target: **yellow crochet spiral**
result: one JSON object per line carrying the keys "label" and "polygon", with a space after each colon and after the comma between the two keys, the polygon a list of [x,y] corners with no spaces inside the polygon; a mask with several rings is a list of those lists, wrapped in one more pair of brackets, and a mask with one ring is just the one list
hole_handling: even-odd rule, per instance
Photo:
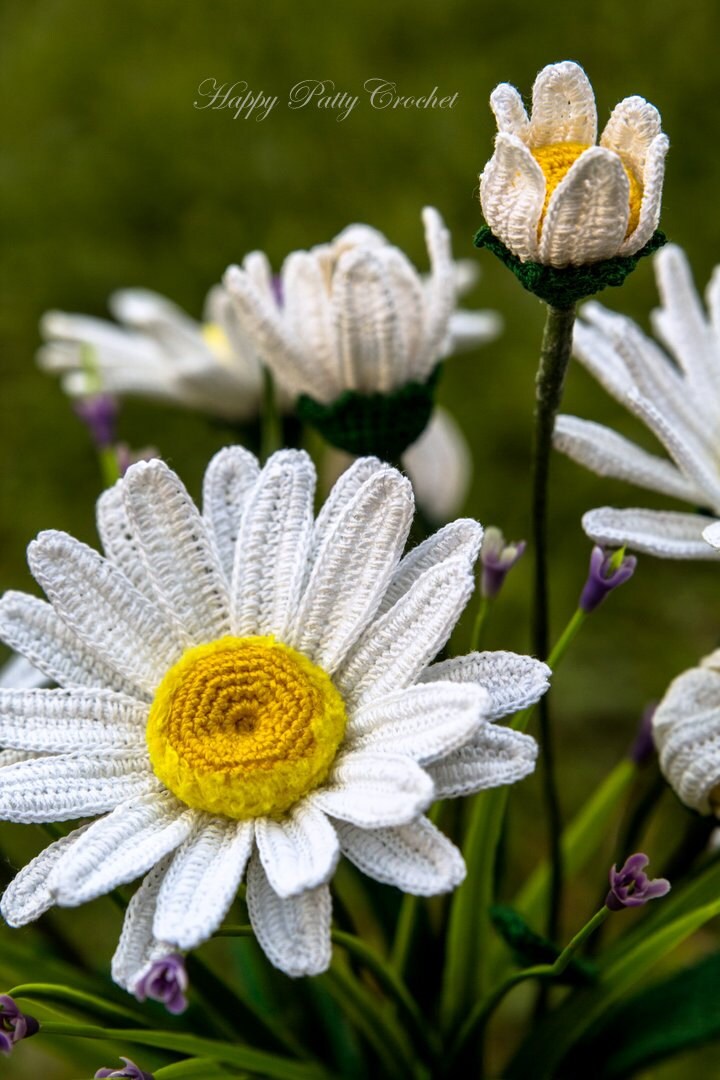
{"label": "yellow crochet spiral", "polygon": [[146,736],[152,768],[163,784],[188,806],[240,820],[266,815],[281,816],[302,796],[325,780],[344,734],[347,719],[343,700],[327,674],[302,654],[270,637],[230,637],[189,649],[167,673],[157,691],[149,715]]}
{"label": "yellow crochet spiral", "polygon": [[[539,236],[551,196],[570,168],[583,152],[589,148],[586,144],[565,142],[536,147],[532,149],[533,156],[540,166],[546,179],[545,199],[538,227]],[[621,159],[629,184],[629,216],[626,237],[634,231],[639,221],[643,193],[641,185],[627,164]]]}

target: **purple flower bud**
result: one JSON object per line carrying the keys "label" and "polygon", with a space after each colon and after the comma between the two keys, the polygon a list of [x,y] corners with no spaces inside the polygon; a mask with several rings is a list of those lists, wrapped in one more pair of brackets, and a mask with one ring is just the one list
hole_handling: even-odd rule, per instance
{"label": "purple flower bud", "polygon": [[154,1080],[153,1075],[142,1070],[128,1058],[121,1056],[121,1059],[125,1064],[124,1068],[115,1070],[104,1068],[98,1069],[95,1074],[95,1080],[107,1080],[107,1078],[113,1078],[129,1080]]}
{"label": "purple flower bud", "polygon": [[526,543],[522,541],[506,544],[503,534],[498,528],[491,526],[485,530],[480,553],[480,560],[482,569],[480,586],[482,596],[488,599],[494,598],[501,589],[506,576],[525,551]]}
{"label": "purple flower bud", "polygon": [[154,961],[143,975],[139,978],[134,987],[134,994],[140,1002],[148,998],[162,1003],[170,1013],[177,1014],[184,1012],[188,1003],[185,995],[189,982],[183,958],[180,954],[171,954]]}
{"label": "purple flower bud", "polygon": [[650,880],[643,871],[649,860],[644,853],[636,853],[628,858],[619,871],[615,865],[609,871],[610,890],[604,903],[610,910],[618,911],[625,907],[642,906],[649,900],[665,895],[671,888],[670,882],[662,878]]}
{"label": "purple flower bud", "polygon": [[605,552],[600,546],[595,546],[592,551],[588,576],[579,601],[579,607],[586,613],[592,612],[604,599],[606,595],[629,579],[634,573],[637,561],[634,555],[624,555],[624,548],[614,552]]}
{"label": "purple flower bud", "polygon": [[115,441],[116,435],[116,425],[119,409],[116,401],[112,396],[105,394],[94,394],[78,399],[73,406],[75,413],[86,425],[91,435],[93,442],[98,449],[105,449],[111,447]]}
{"label": "purple flower bud", "polygon": [[657,702],[653,702],[644,710],[638,727],[636,736],[629,750],[629,757],[637,766],[642,766],[655,755],[652,720],[657,707]]}
{"label": "purple flower bud", "polygon": [[39,1029],[39,1023],[35,1018],[21,1012],[14,1000],[8,995],[0,995],[0,1052],[8,1054],[14,1044],[37,1033]]}

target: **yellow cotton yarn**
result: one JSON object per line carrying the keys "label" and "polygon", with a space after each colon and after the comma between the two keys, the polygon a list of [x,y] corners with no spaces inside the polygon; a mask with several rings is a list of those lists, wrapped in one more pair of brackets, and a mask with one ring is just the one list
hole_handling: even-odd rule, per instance
{"label": "yellow cotton yarn", "polygon": [[[531,148],[533,156],[541,168],[546,179],[545,199],[538,226],[539,236],[551,196],[574,163],[589,146],[585,144],[570,142],[563,142]],[[638,224],[642,199],[642,187],[627,164],[621,159],[629,184],[629,217],[626,238],[634,231]]]}
{"label": "yellow cotton yarn", "polygon": [[146,737],[154,774],[182,801],[192,807],[236,819],[281,815],[307,792],[320,784],[327,776],[348,722],[343,699],[326,673],[300,653],[269,636],[227,637],[187,650],[165,676],[156,693],[148,719]]}

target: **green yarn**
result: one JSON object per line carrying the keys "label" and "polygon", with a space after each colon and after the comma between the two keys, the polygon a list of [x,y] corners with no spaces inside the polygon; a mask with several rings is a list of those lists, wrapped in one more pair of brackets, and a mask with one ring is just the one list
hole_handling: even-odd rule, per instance
{"label": "green yarn", "polygon": [[[522,968],[542,964],[553,964],[562,951],[546,938],[533,931],[521,915],[509,906],[497,904],[489,908],[489,915],[495,929],[509,947],[518,966]],[[594,982],[597,978],[597,969],[594,964],[580,957],[574,956],[557,981],[566,985],[581,986]]]}
{"label": "green yarn", "polygon": [[396,461],[424,430],[432,413],[435,388],[439,379],[442,365],[438,363],[426,383],[409,382],[396,390],[386,393],[363,394],[355,391],[346,391],[330,404],[323,404],[304,394],[298,400],[296,408],[301,419],[316,428],[331,445],[356,455],[375,455],[388,461]]}
{"label": "green yarn", "polygon": [[586,265],[558,268],[529,261],[523,262],[506,247],[492,232],[488,226],[484,226],[475,234],[474,245],[479,248],[485,247],[498,257],[514,274],[525,288],[556,309],[568,308],[580,300],[590,297],[608,286],[621,286],[626,277],[634,270],[641,258],[654,253],[668,241],[665,235],[658,229],[645,246],[631,256],[619,256]]}

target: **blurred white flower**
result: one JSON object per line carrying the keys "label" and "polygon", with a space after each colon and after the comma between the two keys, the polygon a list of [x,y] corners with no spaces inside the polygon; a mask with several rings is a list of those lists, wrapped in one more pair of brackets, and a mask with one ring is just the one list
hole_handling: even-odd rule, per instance
{"label": "blurred white flower", "polygon": [[[609,393],[644,422],[666,450],[670,458],[654,455],[603,425],[571,416],[558,416],[554,438],[555,447],[600,475],[622,479],[686,502],[720,517],[720,268],[716,268],[707,290],[707,315],[695,289],[686,255],[676,246],[668,245],[653,258],[662,306],[651,314],[653,328],[665,350],[628,318],[610,311],[595,302],[584,306],[575,328],[574,354]],[[666,558],[713,559],[719,556],[701,537],[709,518],[699,513],[603,507],[584,514],[584,531],[598,544],[614,547],[626,545],[635,550]]]}
{"label": "blurred white flower", "polygon": [[665,157],[669,144],[656,109],[639,96],[627,97],[615,107],[597,145],[597,111],[592,87],[583,69],[572,61],[548,65],[535,78],[530,119],[517,90],[506,82],[497,86],[490,97],[498,128],[494,153],[481,175],[480,200],[488,227],[519,259],[559,267],[586,264],[639,251],[651,238],[659,222]]}
{"label": "blurred white flower", "polygon": [[[85,396],[99,390],[120,396],[141,396],[201,411],[229,420],[244,420],[258,414],[262,387],[261,370],[255,353],[239,329],[229,297],[221,286],[215,286],[206,297],[204,323],[196,322],[172,302],[146,289],[119,290],[110,297],[109,306],[119,325],[93,317],[54,311],[44,314],[40,329],[47,343],[38,351],[38,363],[44,370],[63,373],[63,388],[72,396]],[[84,359],[88,346],[92,351],[91,370]]]}

